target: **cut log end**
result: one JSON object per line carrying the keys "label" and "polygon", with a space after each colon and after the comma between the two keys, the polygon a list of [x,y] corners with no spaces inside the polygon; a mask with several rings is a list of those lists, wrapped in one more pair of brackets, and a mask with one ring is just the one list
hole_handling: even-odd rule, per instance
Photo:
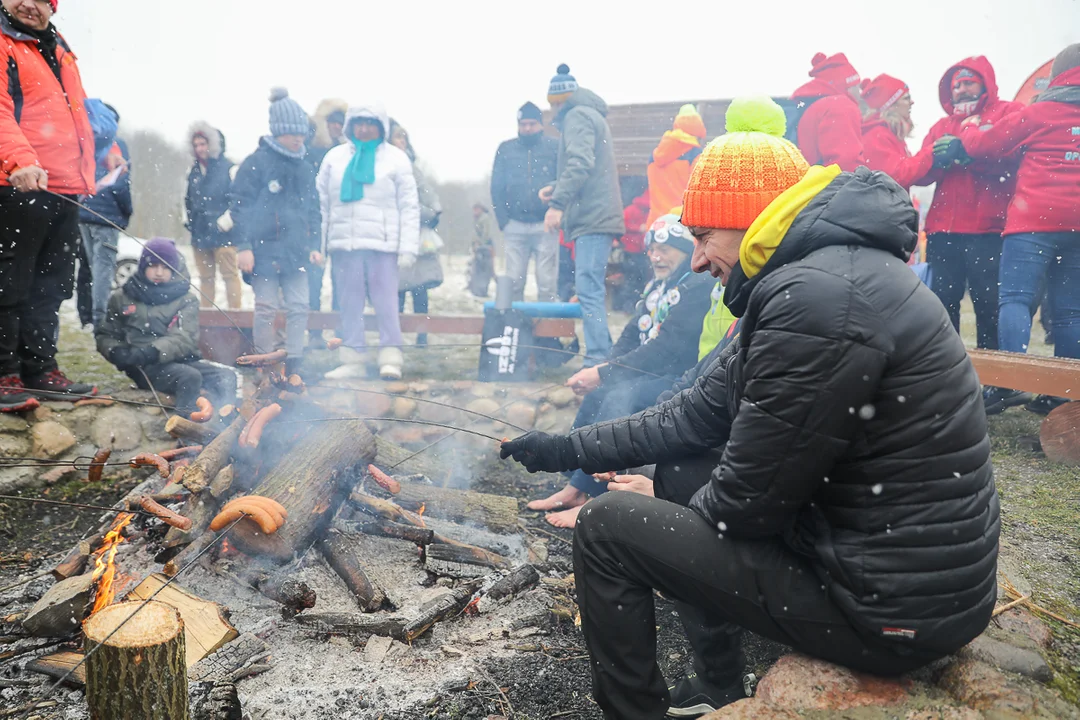
{"label": "cut log end", "polygon": [[150,601],[129,619],[142,602],[125,602],[107,606],[84,621],[83,630],[87,639],[95,644],[99,644],[114,631],[107,644],[114,647],[133,648],[149,647],[167,642],[181,633],[183,629],[183,623],[179,613],[176,609],[162,603]]}

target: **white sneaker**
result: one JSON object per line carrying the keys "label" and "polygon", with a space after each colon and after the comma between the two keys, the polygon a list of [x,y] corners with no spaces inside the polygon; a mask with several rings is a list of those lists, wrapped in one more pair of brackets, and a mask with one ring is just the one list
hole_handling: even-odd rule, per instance
{"label": "white sneaker", "polygon": [[402,377],[403,354],[399,347],[385,347],[380,349],[378,359],[380,377],[385,380],[400,380]]}
{"label": "white sneaker", "polygon": [[366,377],[366,353],[343,345],[339,350],[339,358],[344,364],[328,373],[323,377],[330,379],[354,379]]}

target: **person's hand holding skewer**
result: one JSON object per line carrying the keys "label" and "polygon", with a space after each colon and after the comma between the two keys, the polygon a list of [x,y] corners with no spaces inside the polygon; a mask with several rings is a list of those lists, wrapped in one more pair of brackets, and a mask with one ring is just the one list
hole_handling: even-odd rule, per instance
{"label": "person's hand holding skewer", "polygon": [[554,435],[537,431],[533,431],[512,440],[501,443],[500,459],[512,458],[523,466],[531,473],[540,472],[557,472],[578,469],[579,463],[570,436]]}

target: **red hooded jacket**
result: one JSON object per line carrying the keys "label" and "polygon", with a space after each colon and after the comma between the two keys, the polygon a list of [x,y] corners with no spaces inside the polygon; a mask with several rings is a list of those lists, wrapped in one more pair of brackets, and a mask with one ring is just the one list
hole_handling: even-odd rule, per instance
{"label": "red hooded jacket", "polygon": [[[980,160],[964,166],[956,166],[947,170],[931,169],[918,185],[938,183],[926,222],[926,232],[930,234],[946,232],[968,234],[999,233],[1004,229],[1006,211],[1015,187],[1017,162],[1016,157],[999,156],[994,159]],[[980,115],[984,124],[992,125],[1023,108],[1021,104],[999,99],[995,73],[987,58],[980,56],[965,59],[949,68],[939,83],[940,102],[947,115],[936,123],[927,134],[920,152],[931,149],[935,141],[944,135],[960,136],[961,126],[967,116],[955,115],[952,100],[952,78],[959,68],[968,68],[982,77],[986,90],[972,114]]]}
{"label": "red hooded jacket", "polygon": [[864,161],[868,168],[885,172],[906,190],[923,178],[931,170],[933,162],[932,148],[924,148],[914,156],[911,155],[905,142],[898,137],[883,119],[869,119],[862,127]]}
{"label": "red hooded jacket", "polygon": [[4,16],[0,14],[0,72],[7,71],[0,82],[0,186],[11,186],[7,176],[19,168],[37,165],[48,171],[48,189],[63,194],[92,194],[95,189],[95,153],[93,133],[84,103],[86,99],[75,57],[59,35],[55,54],[59,62],[61,83],[36,47],[36,41],[15,28]]}
{"label": "red hooded jacket", "polygon": [[1018,151],[1022,153],[1017,173],[1015,194],[1009,206],[1004,235],[1033,232],[1080,232],[1080,66],[1059,74],[1032,104],[991,124],[982,118],[965,126],[959,135],[971,157],[991,159],[1010,156]]}
{"label": "red hooded jacket", "polygon": [[639,253],[644,252],[645,248],[644,236],[649,227],[647,220],[650,210],[650,190],[633,199],[631,204],[624,209],[624,223],[627,231],[619,240],[628,253]]}
{"label": "red hooded jacket", "polygon": [[797,145],[808,163],[812,165],[825,165],[838,164],[843,171],[854,171],[856,167],[864,164],[861,112],[857,103],[845,90],[816,77],[795,91],[792,96],[792,100],[803,100],[811,103],[799,120],[797,130]]}

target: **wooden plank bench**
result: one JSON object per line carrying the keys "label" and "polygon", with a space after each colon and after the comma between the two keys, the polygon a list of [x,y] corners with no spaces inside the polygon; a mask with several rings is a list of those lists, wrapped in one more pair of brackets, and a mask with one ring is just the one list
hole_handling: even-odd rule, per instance
{"label": "wooden plank bench", "polygon": [[[206,359],[230,365],[241,355],[251,351],[250,339],[254,313],[249,310],[221,312],[203,309],[200,313],[199,343],[201,352]],[[402,332],[412,333],[476,335],[478,348],[484,325],[484,316],[444,316],[409,314],[400,314]],[[575,333],[574,321],[570,319],[539,318],[534,325],[534,336],[539,337],[573,337]],[[310,312],[308,316],[308,329],[319,331],[337,329],[339,312]],[[370,332],[377,332],[377,324],[374,314],[365,314],[365,327]],[[284,313],[279,313],[275,324],[283,329],[285,322]],[[243,337],[236,331],[238,326],[244,333]]]}
{"label": "wooden plank bench", "polygon": [[969,350],[969,354],[982,384],[1065,398],[1080,398],[1080,360],[981,350]]}

